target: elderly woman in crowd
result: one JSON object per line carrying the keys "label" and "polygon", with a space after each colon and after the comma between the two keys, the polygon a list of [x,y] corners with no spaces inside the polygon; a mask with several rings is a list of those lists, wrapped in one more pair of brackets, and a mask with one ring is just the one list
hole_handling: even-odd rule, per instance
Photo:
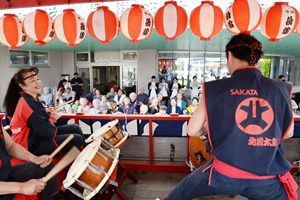
{"label": "elderly woman in crowd", "polygon": [[100,100],[96,99],[94,99],[92,103],[93,105],[93,107],[89,109],[88,114],[95,115],[95,114],[99,114],[100,112]]}
{"label": "elderly woman in crowd", "polygon": [[120,112],[126,114],[132,114],[136,113],[136,112],[133,105],[130,104],[130,99],[127,97],[125,97],[123,101],[123,104],[118,108],[118,112]]}

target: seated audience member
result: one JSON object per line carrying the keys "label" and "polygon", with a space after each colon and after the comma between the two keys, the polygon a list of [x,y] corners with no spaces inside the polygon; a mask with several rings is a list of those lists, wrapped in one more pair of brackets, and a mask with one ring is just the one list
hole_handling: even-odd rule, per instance
{"label": "seated audience member", "polygon": [[69,101],[73,99],[73,95],[71,90],[72,89],[68,87],[68,89],[67,87],[64,93],[62,93],[62,97],[63,97],[67,100],[65,101]]}
{"label": "seated audience member", "polygon": [[72,113],[72,108],[70,104],[69,104],[65,98],[62,98],[59,105],[58,106],[57,111],[61,114],[68,114]]}
{"label": "seated audience member", "polygon": [[62,79],[59,84],[58,88],[57,89],[58,92],[63,93],[64,93],[66,88],[67,88],[68,84],[68,81],[66,79]]}
{"label": "seated audience member", "polygon": [[125,97],[123,101],[123,103],[120,107],[119,105],[118,112],[120,112],[126,114],[133,114],[135,113],[135,109],[134,109],[133,105],[130,104],[130,99],[127,97]]}
{"label": "seated audience member", "polygon": [[140,92],[137,96],[137,101],[139,105],[143,104],[148,105],[148,101],[149,99],[148,95],[144,93],[144,88],[140,88]]}
{"label": "seated audience member", "polygon": [[192,104],[187,107],[188,114],[193,114],[196,109],[197,108],[199,103],[198,98],[194,97],[192,100]]}
{"label": "seated audience member", "polygon": [[123,94],[123,90],[121,89],[119,89],[117,94],[114,99],[114,100],[117,104],[119,107],[123,102],[124,98],[127,97]]}
{"label": "seated audience member", "polygon": [[[4,200],[9,199],[15,199],[14,194],[35,195],[43,191],[43,199],[47,200],[51,200],[53,198],[51,196],[56,193],[58,189],[58,185],[57,181],[55,177],[51,179],[48,183],[44,182],[41,178],[45,176],[49,172],[53,166],[51,163],[52,159],[47,155],[36,156],[31,153],[22,146],[14,142],[5,130],[0,130],[0,160],[1,164],[0,179],[0,199]],[[10,161],[10,156],[25,161],[25,163],[15,166],[11,166]]]}
{"label": "seated audience member", "polygon": [[175,98],[171,99],[170,105],[167,107],[167,114],[177,114],[175,113],[179,114],[183,114],[183,112],[179,106],[177,106],[177,103]]}
{"label": "seated audience member", "polygon": [[111,87],[109,92],[108,92],[106,96],[108,99],[109,100],[114,100],[114,99],[117,94],[114,89],[114,87]]}
{"label": "seated audience member", "polygon": [[79,100],[79,104],[77,112],[79,112],[88,113],[90,109],[89,105],[88,107],[88,102],[86,98],[80,98]]}
{"label": "seated audience member", "polygon": [[157,98],[159,107],[161,105],[165,105],[165,102],[163,101],[163,97],[161,93],[158,93]]}
{"label": "seated audience member", "polygon": [[40,99],[41,97],[41,102],[46,106],[53,106],[53,96],[50,92],[48,87],[44,87],[43,92],[43,94],[42,92]]}
{"label": "seated audience member", "polygon": [[71,109],[72,107],[72,112],[75,113],[76,113],[79,107],[79,100],[76,100],[72,106]]}
{"label": "seated audience member", "polygon": [[88,99],[88,101],[92,102],[93,100],[93,98],[96,92],[96,88],[93,87],[92,91],[86,94],[84,97]]}
{"label": "seated audience member", "polygon": [[186,102],[188,106],[189,103],[190,105],[190,101],[188,97],[184,94],[184,90],[182,88],[178,90],[180,91],[178,93],[182,95],[182,100]]}
{"label": "seated audience member", "polygon": [[100,107],[100,114],[111,114],[112,113],[110,108],[109,108],[107,104],[101,104]]}
{"label": "seated audience member", "polygon": [[100,102],[100,105],[105,104],[107,105],[109,109],[112,109],[110,103],[105,95],[102,95],[102,98]]}
{"label": "seated audience member", "polygon": [[182,111],[185,111],[187,108],[187,102],[183,100],[182,99],[182,94],[180,93],[178,93],[176,99],[177,103],[177,107],[178,105]]}
{"label": "seated audience member", "polygon": [[154,115],[159,115],[164,116],[162,115],[167,115],[167,107],[163,105],[161,105],[159,109],[159,112]]}
{"label": "seated audience member", "polygon": [[139,114],[143,115],[148,114],[148,106],[144,104],[143,103],[140,107],[140,110]]}
{"label": "seated audience member", "polygon": [[158,99],[152,99],[151,103],[149,107],[149,114],[154,114],[159,112],[159,108]]}
{"label": "seated audience member", "polygon": [[94,94],[93,99],[98,99],[100,102],[102,98],[102,96],[99,89],[96,89],[95,92],[95,96]]}
{"label": "seated audience member", "polygon": [[111,109],[110,108],[110,113],[113,114],[117,112],[117,107],[118,109],[117,103],[113,100],[109,100],[110,107]]}
{"label": "seated audience member", "polygon": [[284,81],[285,83],[286,80],[284,75],[282,74],[278,76],[278,80]]}
{"label": "seated audience member", "polygon": [[88,114],[95,115],[95,114],[99,114],[100,112],[100,101],[98,99],[94,99],[92,103],[93,105],[93,107],[89,109]]}
{"label": "seated audience member", "polygon": [[138,107],[137,103],[138,104],[137,100],[137,96],[136,93],[133,92],[129,94],[130,102],[130,104],[134,106],[135,110],[137,110],[137,105]]}

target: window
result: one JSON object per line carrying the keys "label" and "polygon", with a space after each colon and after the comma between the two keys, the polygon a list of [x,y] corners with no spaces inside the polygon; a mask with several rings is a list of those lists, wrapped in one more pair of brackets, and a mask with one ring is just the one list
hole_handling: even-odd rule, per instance
{"label": "window", "polygon": [[37,67],[41,66],[42,67],[49,66],[49,54],[48,52],[32,51],[23,51],[11,50],[9,51],[10,55],[10,66],[13,67],[26,67],[33,66]]}
{"label": "window", "polygon": [[49,66],[49,57],[48,52],[40,52],[32,51],[31,54],[32,65],[37,66]]}
{"label": "window", "polygon": [[10,55],[10,65],[13,66],[29,66],[30,64],[30,56],[29,51],[21,51],[11,50],[9,51]]}
{"label": "window", "polygon": [[76,52],[76,61],[79,62],[89,62],[89,52]]}
{"label": "window", "polygon": [[137,52],[133,51],[129,52],[123,52],[123,58],[122,56],[123,60],[124,61],[137,61]]}
{"label": "window", "polygon": [[199,81],[203,82],[228,77],[228,71],[226,66],[227,62],[226,58],[225,53],[217,52],[159,52],[159,66],[158,64],[159,77],[164,76],[169,84],[171,82],[173,77],[177,77],[179,83],[185,86],[189,87],[190,83],[192,80],[193,76],[197,76]]}

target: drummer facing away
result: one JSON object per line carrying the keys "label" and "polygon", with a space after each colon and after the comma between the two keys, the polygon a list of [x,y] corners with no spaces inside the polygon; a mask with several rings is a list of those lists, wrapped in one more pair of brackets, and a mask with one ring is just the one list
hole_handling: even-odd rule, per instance
{"label": "drummer facing away", "polygon": [[296,191],[298,186],[289,172],[291,167],[288,161],[284,158],[281,143],[285,139],[292,137],[294,126],[290,94],[292,86],[284,82],[264,77],[258,69],[257,63],[263,54],[261,43],[251,35],[241,34],[232,37],[226,47],[227,65],[231,78],[203,83],[203,96],[198,107],[189,122],[188,129],[189,136],[202,136],[205,131],[204,124],[207,123],[207,132],[214,160],[185,177],[169,195],[167,200],[187,200],[202,196],[217,195],[241,195],[252,200],[297,200],[297,195]]}

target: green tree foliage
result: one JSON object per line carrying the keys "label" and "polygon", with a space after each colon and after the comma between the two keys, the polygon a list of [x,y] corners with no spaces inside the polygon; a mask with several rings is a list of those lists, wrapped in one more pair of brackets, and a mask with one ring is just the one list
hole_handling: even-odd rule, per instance
{"label": "green tree foliage", "polygon": [[262,58],[264,59],[260,59],[259,66],[259,68],[261,72],[264,76],[269,78],[270,77],[271,63],[271,59],[269,58]]}

